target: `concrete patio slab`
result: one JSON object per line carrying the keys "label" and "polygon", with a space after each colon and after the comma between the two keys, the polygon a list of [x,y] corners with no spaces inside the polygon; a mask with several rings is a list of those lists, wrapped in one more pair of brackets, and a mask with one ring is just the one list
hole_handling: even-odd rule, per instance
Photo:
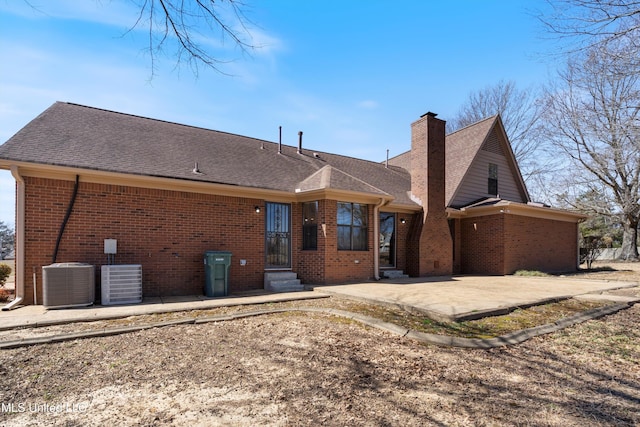
{"label": "concrete patio slab", "polygon": [[601,294],[597,294],[585,294],[576,296],[576,300],[577,299],[588,301],[609,301],[614,302],[634,304],[640,302],[640,298],[627,296],[613,295]]}
{"label": "concrete patio slab", "polygon": [[32,305],[21,307],[8,311],[0,311],[0,330],[5,330],[23,327],[35,327],[77,322],[104,320],[131,316],[195,310],[202,310],[232,306],[270,303],[309,299],[325,298],[329,295],[308,291],[301,292],[279,293],[264,293],[252,295],[235,295],[217,298],[208,298],[204,296],[176,297],[156,297],[144,298],[143,303],[137,304],[105,306],[97,305],[76,308],[48,309],[41,305]]}
{"label": "concrete patio slab", "polygon": [[597,293],[620,288],[637,286],[638,283],[556,277],[490,276],[457,276],[448,278],[411,278],[352,284],[314,287],[314,291],[343,296],[369,302],[380,303],[401,307],[408,310],[421,313],[436,320],[454,321],[469,320],[486,316],[506,313],[514,309],[590,293]]}
{"label": "concrete patio slab", "polygon": [[[604,299],[600,293],[615,289],[638,286],[638,283],[556,277],[545,278],[510,276],[458,276],[442,278],[385,279],[381,281],[342,285],[316,286],[313,291],[282,293],[265,293],[234,295],[228,297],[210,298],[200,295],[184,297],[146,297],[141,304],[106,306],[95,306],[61,309],[47,309],[41,305],[31,305],[8,311],[0,311],[0,331],[23,327],[46,326],[66,323],[112,319],[138,315],[153,314],[180,311],[201,310],[238,305],[260,304],[319,298],[325,298],[332,294],[377,304],[396,306],[439,320],[468,320],[508,312],[515,308],[587,294],[584,298]],[[635,302],[625,298],[625,302]]]}

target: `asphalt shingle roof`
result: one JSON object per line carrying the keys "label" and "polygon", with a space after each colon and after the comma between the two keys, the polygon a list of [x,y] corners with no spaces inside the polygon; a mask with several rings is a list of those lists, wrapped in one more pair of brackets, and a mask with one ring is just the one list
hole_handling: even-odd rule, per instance
{"label": "asphalt shingle roof", "polygon": [[347,173],[328,165],[316,172],[300,183],[296,189],[296,192],[310,191],[324,189],[335,189],[365,193],[384,195],[388,194]]}
{"label": "asphalt shingle roof", "polygon": [[[101,171],[234,185],[245,187],[270,189],[291,192],[317,189],[324,175],[324,187],[361,192],[376,195],[393,195],[396,204],[416,206],[409,198],[410,178],[408,171],[398,167],[385,168],[383,164],[340,155],[305,149],[298,155],[296,147],[282,145],[282,153],[278,154],[278,144],[248,137],[63,102],[56,102],[0,147],[0,159],[15,161],[80,168]],[[201,174],[193,173],[196,162]]]}

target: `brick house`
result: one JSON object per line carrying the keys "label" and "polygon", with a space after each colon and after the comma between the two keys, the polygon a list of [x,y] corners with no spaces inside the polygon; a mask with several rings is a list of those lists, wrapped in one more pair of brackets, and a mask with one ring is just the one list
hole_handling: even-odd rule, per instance
{"label": "brick house", "polygon": [[579,215],[531,203],[499,116],[489,118],[445,137],[445,122],[429,112],[412,124],[411,150],[385,162],[379,163],[303,148],[301,132],[298,147],[236,135],[57,101],[0,147],[0,168],[11,170],[16,182],[16,279],[18,294],[24,304],[33,303],[34,274],[39,304],[41,300],[41,267],[56,262],[82,262],[97,265],[105,264],[104,239],[117,239],[117,264],[142,264],[144,296],[201,295],[205,279],[202,256],[206,250],[221,250],[233,253],[228,285],[232,293],[263,288],[266,272],[291,271],[305,284],[327,284],[376,279],[397,270],[413,276],[436,276],[463,273],[503,275],[522,268],[549,271],[568,271],[577,269]]}

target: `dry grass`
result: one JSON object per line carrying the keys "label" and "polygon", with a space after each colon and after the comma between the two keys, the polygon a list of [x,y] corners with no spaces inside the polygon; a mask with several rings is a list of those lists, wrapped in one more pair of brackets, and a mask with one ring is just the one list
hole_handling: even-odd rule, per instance
{"label": "dry grass", "polygon": [[469,338],[489,338],[531,327],[552,323],[567,317],[590,309],[609,304],[605,302],[586,302],[573,299],[516,310],[508,314],[463,322],[440,322],[401,309],[360,302],[334,296],[327,299],[294,301],[243,306],[225,307],[206,310],[197,310],[135,316],[111,320],[81,323],[34,329],[25,329],[0,332],[0,338],[5,340],[47,335],[53,335],[76,331],[98,330],[140,325],[149,325],[163,322],[195,318],[207,318],[231,314],[273,309],[292,309],[305,307],[332,308],[362,314],[420,332]]}
{"label": "dry grass", "polygon": [[81,411],[60,413],[5,411],[0,414],[0,424],[13,425],[311,425],[494,426],[631,426],[640,424],[640,364],[640,311],[635,307],[602,319],[591,321],[511,347],[483,350],[455,349],[424,345],[357,323],[337,321],[333,316],[310,313],[288,313],[199,325],[184,325],[153,329],[130,334],[0,351],[0,400],[6,404],[78,405]]}

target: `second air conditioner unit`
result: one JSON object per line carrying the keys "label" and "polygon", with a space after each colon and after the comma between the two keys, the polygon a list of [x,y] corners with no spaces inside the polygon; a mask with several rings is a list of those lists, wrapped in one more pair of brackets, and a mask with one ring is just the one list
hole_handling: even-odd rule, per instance
{"label": "second air conditioner unit", "polygon": [[130,304],[142,302],[142,265],[103,265],[101,268],[101,305]]}

